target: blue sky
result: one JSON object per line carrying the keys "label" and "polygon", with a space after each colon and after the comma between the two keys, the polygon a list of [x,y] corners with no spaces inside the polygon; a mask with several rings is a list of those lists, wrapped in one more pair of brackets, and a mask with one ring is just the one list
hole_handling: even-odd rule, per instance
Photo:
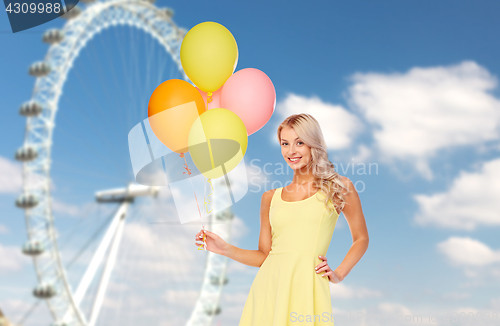
{"label": "blue sky", "polygon": [[[500,246],[497,236],[500,224],[499,189],[494,181],[499,179],[500,119],[498,16],[500,4],[493,1],[400,1],[307,3],[303,2],[233,2],[225,1],[172,3],[158,0],[156,6],[175,9],[174,22],[187,29],[203,21],[216,21],[227,27],[238,42],[239,56],[237,70],[252,67],[263,71],[273,80],[277,96],[276,112],[266,126],[250,137],[245,160],[249,168],[271,163],[274,168],[284,164],[275,135],[277,124],[292,113],[308,112],[320,119],[329,148],[330,160],[339,164],[339,172],[365,188],[360,194],[370,236],[370,246],[366,254],[342,283],[331,287],[333,309],[338,316],[359,311],[384,316],[463,312],[488,313],[499,312]],[[78,58],[65,86],[60,110],[56,119],[53,178],[62,228],[70,229],[81,209],[90,209],[94,191],[122,185],[131,176],[126,143],[127,128],[145,117],[148,97],[158,84],[141,82],[131,69],[113,70],[146,62],[145,50],[134,48],[134,44],[152,44],[140,33],[105,31],[102,38],[92,41]],[[30,63],[43,59],[48,47],[41,40],[42,32],[49,28],[61,27],[64,21],[60,19],[13,35],[5,14],[0,21],[2,51],[0,86],[2,105],[0,156],[0,260],[7,262],[0,265],[0,308],[17,320],[34,299],[26,295],[36,283],[33,267],[17,250],[26,239],[24,216],[12,203],[20,191],[20,165],[13,160],[13,152],[23,143],[25,119],[18,114],[18,107],[30,98],[35,80],[26,73]],[[234,242],[244,249],[257,249],[259,229],[258,213],[262,191],[272,188],[264,180],[279,186],[291,180],[292,175],[261,175],[256,167],[248,171],[256,178],[247,196],[233,207],[237,218],[233,228]],[[216,319],[222,325],[235,325],[257,269],[231,261],[228,272],[231,280],[222,296],[223,313]],[[327,256],[334,267],[341,262],[351,243],[349,228],[341,214]],[[360,174],[346,168],[348,163],[377,165],[378,173]],[[25,324],[48,318],[46,306],[41,304]],[[159,79],[178,77],[166,71],[155,71]],[[99,173],[109,178],[79,174],[81,170]],[[153,63],[169,61],[158,52]],[[103,157],[109,160],[109,165],[101,164]],[[120,169],[112,170],[117,162]]]}

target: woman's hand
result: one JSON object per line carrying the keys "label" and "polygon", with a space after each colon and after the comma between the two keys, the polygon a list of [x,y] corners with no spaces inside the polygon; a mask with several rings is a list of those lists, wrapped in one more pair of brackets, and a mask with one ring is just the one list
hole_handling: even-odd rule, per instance
{"label": "woman's hand", "polygon": [[326,274],[330,282],[334,283],[338,283],[342,281],[343,277],[336,271],[332,271],[327,262],[327,258],[322,256],[318,257],[324,261],[322,262],[316,266],[315,271],[316,269],[316,273],[320,273],[321,271],[325,271],[325,272],[322,276],[324,277]]}
{"label": "woman's hand", "polygon": [[207,230],[201,230],[196,234],[195,239],[198,243],[194,244],[198,247],[203,244],[203,232],[205,232],[206,238],[205,243],[206,241],[206,249],[217,254],[224,255],[229,248],[229,244],[219,236],[216,234]]}

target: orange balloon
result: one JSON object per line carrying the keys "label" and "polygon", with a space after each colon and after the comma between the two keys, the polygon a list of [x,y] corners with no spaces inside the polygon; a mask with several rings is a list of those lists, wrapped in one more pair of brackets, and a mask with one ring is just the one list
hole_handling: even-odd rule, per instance
{"label": "orange balloon", "polygon": [[202,113],[206,111],[206,107],[202,96],[196,88],[186,81],[178,79],[171,79],[162,83],[155,89],[150,98],[148,106],[148,118],[151,128],[158,139],[166,146],[173,151],[179,153],[185,153],[189,151],[188,140],[189,132],[193,123]]}

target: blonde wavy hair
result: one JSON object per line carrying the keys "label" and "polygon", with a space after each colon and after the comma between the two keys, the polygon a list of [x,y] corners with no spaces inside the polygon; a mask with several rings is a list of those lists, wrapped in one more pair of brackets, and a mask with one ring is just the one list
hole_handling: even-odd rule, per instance
{"label": "blonde wavy hair", "polygon": [[311,148],[311,154],[312,158],[306,167],[311,169],[315,179],[316,188],[325,195],[324,203],[329,212],[333,212],[334,207],[339,215],[346,204],[344,190],[348,191],[347,187],[342,181],[339,174],[335,170],[333,163],[329,161],[327,150],[326,143],[318,121],[312,115],[305,113],[300,114],[295,114],[288,117],[279,125],[277,132],[278,139],[281,147],[281,132],[284,127],[291,127],[305,144]]}

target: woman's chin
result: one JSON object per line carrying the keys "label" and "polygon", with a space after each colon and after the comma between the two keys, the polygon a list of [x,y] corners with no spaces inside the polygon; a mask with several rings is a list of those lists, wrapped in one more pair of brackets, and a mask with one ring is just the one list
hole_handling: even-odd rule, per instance
{"label": "woman's chin", "polygon": [[304,164],[289,164],[290,168],[294,170],[298,170],[302,168],[303,166],[304,168]]}

